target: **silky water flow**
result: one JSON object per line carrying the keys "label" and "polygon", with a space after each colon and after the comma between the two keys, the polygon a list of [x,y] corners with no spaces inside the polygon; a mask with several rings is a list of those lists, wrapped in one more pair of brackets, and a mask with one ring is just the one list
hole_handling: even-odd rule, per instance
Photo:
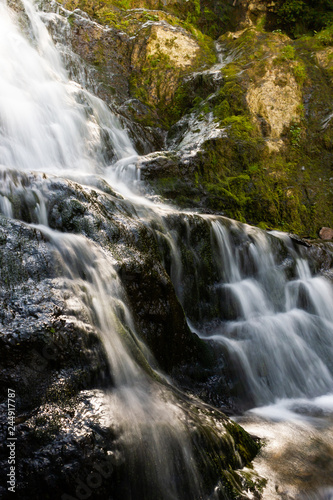
{"label": "silky water flow", "polygon": [[[133,352],[139,352],[138,357],[149,361],[151,354],[137,336],[112,255],[83,236],[52,230],[48,224],[48,179],[60,177],[91,185],[103,178],[129,201],[133,217],[140,217],[154,233],[175,288],[193,330],[204,340],[222,348],[235,376],[243,385],[239,398],[246,394],[247,407],[254,407],[256,418],[287,420],[298,416],[307,419],[307,409],[317,406],[332,416],[333,406],[333,295],[331,283],[323,277],[312,276],[309,263],[301,247],[297,250],[288,236],[278,233],[267,234],[261,230],[216,216],[184,214],[165,205],[153,203],[135,190],[139,179],[136,167],[137,154],[126,132],[106,104],[69,78],[60,55],[43,22],[48,15],[38,12],[30,0],[21,0],[27,17],[22,33],[14,13],[3,0],[0,4],[0,210],[4,217],[19,218],[28,210],[31,224],[42,233],[52,247],[64,289],[71,290],[99,333],[108,355],[114,386],[108,400],[113,413],[121,420],[124,444],[131,452],[128,457],[134,476],[140,476],[143,498],[153,498],[156,490],[160,499],[192,499],[201,497],[201,481],[180,407],[174,403],[172,393],[163,375],[155,371],[154,382]],[[211,257],[217,272],[214,284],[203,286],[199,266],[201,254],[190,242],[194,219],[210,228]],[[186,303],[188,272],[182,253],[184,245],[198,268],[190,278],[197,292],[196,315],[192,315]],[[285,263],[276,257],[275,246],[284,249],[284,261],[293,262],[293,275],[288,277]],[[206,298],[216,305],[214,316],[202,312]],[[176,224],[170,223],[170,217],[186,225],[185,235],[180,235]],[[106,155],[106,144],[113,153]],[[256,425],[250,421],[249,429]],[[305,412],[296,411],[301,406]]]}

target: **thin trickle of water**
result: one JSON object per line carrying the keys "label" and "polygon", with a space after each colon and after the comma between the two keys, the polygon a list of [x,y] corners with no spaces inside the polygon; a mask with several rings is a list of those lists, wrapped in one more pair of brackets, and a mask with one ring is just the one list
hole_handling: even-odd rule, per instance
{"label": "thin trickle of water", "polygon": [[236,316],[245,320],[250,320],[251,318],[266,314],[270,312],[270,306],[266,299],[264,292],[255,280],[251,279],[245,279],[237,283],[232,282],[221,286],[224,290],[224,297],[227,296],[234,307],[236,312]]}
{"label": "thin trickle of water", "polygon": [[11,218],[12,216],[13,218],[13,212],[11,203],[8,198],[7,196],[1,195],[0,196],[0,212],[7,217]]}
{"label": "thin trickle of water", "polygon": [[232,251],[229,235],[227,228],[222,224],[218,221],[213,220],[211,223],[212,233],[216,239],[217,247],[217,258],[219,262],[217,262],[219,272],[226,282],[238,282],[240,279],[240,275],[235,256]]}

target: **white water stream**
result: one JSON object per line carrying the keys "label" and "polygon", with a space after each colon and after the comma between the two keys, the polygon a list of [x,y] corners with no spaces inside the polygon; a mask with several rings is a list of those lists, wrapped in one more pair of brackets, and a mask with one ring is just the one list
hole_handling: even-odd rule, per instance
{"label": "white water stream", "polygon": [[[200,475],[196,468],[182,410],[173,401],[172,393],[158,382],[153,382],[139,364],[147,365],[150,355],[144,344],[137,338],[131,315],[126,305],[121,283],[115,271],[113,258],[83,236],[56,232],[48,227],[47,212],[47,181],[38,175],[35,182],[39,187],[28,187],[28,171],[37,171],[64,177],[93,181],[91,174],[104,173],[107,178],[108,169],[103,156],[105,134],[113,147],[115,163],[110,174],[115,180],[119,177],[121,186],[124,167],[130,168],[131,159],[136,154],[127,135],[104,103],[74,83],[69,81],[58,54],[46,29],[30,0],[23,0],[33,36],[33,44],[20,33],[13,14],[4,2],[0,2],[0,164],[1,168],[0,207],[2,214],[8,217],[13,215],[12,200],[18,193],[27,204],[32,199],[37,199],[35,214],[39,225],[34,226],[48,238],[63,282],[63,288],[69,290],[76,303],[69,305],[78,311],[84,311],[102,340],[110,363],[114,387],[109,397],[110,417],[120,423],[123,445],[127,453],[127,466],[133,477],[133,485],[129,485],[129,498],[135,499],[137,495],[149,499],[157,497],[162,500],[201,498]],[[161,375],[152,371],[151,375],[157,380]],[[182,480],[174,481],[182,470]],[[135,351],[138,358],[133,357]]]}
{"label": "white water stream", "polygon": [[[120,283],[113,268],[112,258],[82,236],[56,233],[47,226],[47,181],[43,185],[42,173],[78,180],[84,184],[94,184],[96,175],[105,178],[111,186],[134,204],[137,212],[148,225],[154,220],[157,237],[168,242],[172,263],[170,274],[181,301],[183,297],[183,278],[182,257],[176,232],[168,229],[164,218],[171,213],[181,216],[179,212],[166,206],[154,204],[133,191],[138,177],[136,166],[137,155],[127,134],[105,104],[76,83],[69,80],[60,57],[45,26],[30,0],[22,0],[28,19],[29,40],[19,29],[15,14],[0,0],[0,212],[8,218],[14,214],[13,198],[19,192],[27,202],[34,198],[36,221],[53,246],[56,259],[60,262],[65,286],[71,288],[99,331],[107,351],[116,387],[110,405],[122,418],[129,442],[135,448],[135,440],[149,442],[147,448],[140,452],[155,469],[147,473],[147,485],[153,475],[159,500],[200,498],[200,483],[180,410],[172,401],[171,394],[164,398],[160,384],[153,385],[129,351],[120,333],[126,332],[127,341],[140,346],[140,352],[148,356],[148,352],[136,336],[130,313],[125,305]],[[239,224],[232,228],[247,242],[244,246],[233,243],[231,227],[221,218],[201,216],[210,225],[214,257],[219,277],[211,293],[221,299],[221,316],[209,325],[196,325],[196,330],[202,338],[224,346],[228,354],[230,363],[257,409],[254,413],[264,418],[293,420],[296,413],[312,427],[311,414],[314,405],[323,411],[323,416],[332,419],[333,365],[333,295],[331,283],[321,277],[313,277],[306,259],[294,250],[288,238],[280,234],[268,236],[263,232]],[[295,262],[296,274],[291,280],[277,263],[271,244],[272,238],[282,239],[289,259]],[[180,462],[191,488],[185,494],[173,480]],[[32,171],[40,172],[38,186],[27,188],[23,176]],[[112,146],[113,160],[111,165],[105,160],[105,142]],[[223,309],[228,306],[228,317],[223,317]],[[195,259],[200,260],[200,256],[190,249]]]}
{"label": "white water stream", "polygon": [[[248,236],[246,225],[243,230],[248,241],[247,257],[241,270],[237,248],[233,248],[221,223],[213,220],[212,227],[222,258],[221,269],[229,269],[225,281],[217,285],[217,293],[223,290],[222,299],[227,300],[234,316],[230,322],[223,321],[209,337],[226,346],[234,363],[242,369],[256,404],[261,405],[280,398],[311,397],[332,391],[333,385],[332,359],[333,347],[333,293],[331,284],[322,277],[312,277],[307,261],[299,257],[293,249],[289,248],[290,256],[296,260],[296,276],[290,282],[277,265],[266,234],[250,228]],[[277,238],[285,236],[276,233]]]}

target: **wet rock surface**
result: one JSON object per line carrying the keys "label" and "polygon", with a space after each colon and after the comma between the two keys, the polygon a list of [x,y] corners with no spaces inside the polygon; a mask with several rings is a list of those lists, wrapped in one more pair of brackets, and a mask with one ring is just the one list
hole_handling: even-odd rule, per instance
{"label": "wet rock surface", "polygon": [[[158,360],[164,368],[172,367],[180,351],[185,358],[188,338],[196,339],[189,330],[168,277],[159,261],[160,255],[153,234],[145,224],[137,218],[133,206],[114,193],[106,185],[101,184],[102,189],[110,190],[110,194],[97,188],[84,188],[80,185],[71,181],[51,178],[47,180],[36,179],[32,176],[30,180],[25,178],[26,183],[31,182],[31,189],[35,188],[37,183],[40,190],[48,192],[47,210],[50,227],[61,232],[69,232],[83,235],[110,252],[128,295],[131,306],[138,319],[147,315],[146,320],[142,319],[142,326],[146,332],[146,342],[153,342],[157,331],[161,330],[159,336],[173,338],[172,342],[164,346],[166,350],[161,348]],[[40,316],[46,331],[60,330],[66,318],[66,305],[61,291],[62,281],[55,276],[59,270],[47,238],[37,227],[33,229],[20,222],[13,222],[2,219],[4,227],[2,231],[2,281],[5,285],[4,296],[3,324],[6,329],[10,326],[10,332],[18,332],[17,341],[25,340],[30,332],[37,337],[36,319]],[[27,223],[35,222],[35,210],[37,201],[35,200],[23,213],[20,207],[14,216],[23,217]],[[26,321],[27,332],[19,332],[19,326]],[[22,193],[23,199],[27,199],[28,184]],[[36,277],[40,277],[40,283],[35,284]],[[17,200],[17,207],[24,205]],[[191,346],[187,354],[191,357]],[[15,253],[16,257],[11,257]]]}
{"label": "wet rock surface", "polygon": [[[8,387],[16,390],[17,478],[17,498],[58,499],[66,495],[76,498],[89,492],[97,499],[113,494],[116,499],[125,494],[128,472],[119,439],[121,435],[121,422],[116,421],[108,409],[107,391],[112,391],[112,377],[98,330],[85,311],[68,282],[48,235],[37,226],[27,225],[34,222],[37,201],[30,198],[29,191],[38,188],[38,193],[48,192],[47,212],[50,226],[62,233],[70,232],[82,235],[109,254],[123,284],[140,335],[152,352],[159,365],[168,372],[193,361],[200,368],[213,362],[208,348],[189,329],[174,289],[161,263],[161,257],[152,232],[137,217],[131,205],[113,192],[105,183],[96,180],[96,187],[83,187],[75,182],[46,176],[29,175],[24,177],[25,190],[18,190],[14,216],[25,220],[1,218],[0,246],[2,298],[0,349],[2,361],[1,374],[2,418],[1,483],[6,484],[7,459],[6,434],[8,428],[6,410]],[[250,439],[244,446],[245,434],[232,434],[234,426],[219,412],[175,393],[175,397],[188,416],[187,426],[191,430],[193,442],[208,453],[198,457],[206,471],[205,489],[208,493],[215,483],[223,496],[226,487],[233,489],[228,479],[218,483],[227,467],[241,467],[254,457],[258,446]],[[241,491],[245,478],[235,475]],[[32,199],[23,211],[24,199]],[[3,499],[9,492],[2,489]],[[151,358],[152,367],[158,365]]]}
{"label": "wet rock surface", "polygon": [[106,364],[100,344],[92,329],[79,328],[74,318],[66,310],[64,295],[59,280],[55,277],[52,253],[45,240],[39,231],[19,222],[1,219],[1,233],[9,235],[2,239],[1,252],[2,269],[1,276],[2,313],[1,318],[2,381],[1,386],[2,397],[6,396],[7,388],[11,386],[20,388],[20,407],[40,404],[54,382],[57,372],[60,368],[68,370],[68,385],[79,386],[84,367],[90,358],[92,362],[86,376],[88,381],[93,375],[106,369]]}
{"label": "wet rock surface", "polygon": [[[127,469],[129,459],[121,443],[122,429],[121,422],[117,421],[110,410],[108,394],[98,389],[81,391],[75,395],[62,395],[61,400],[45,403],[32,410],[18,413],[16,420],[16,446],[18,462],[16,474],[20,476],[15,495],[21,500],[27,500],[31,498],[56,500],[60,499],[77,498],[86,495],[97,499],[114,498],[122,498],[127,495],[128,479],[134,472]],[[221,496],[238,494],[237,498],[246,498],[240,493],[246,484],[254,492],[263,484],[261,478],[252,473],[252,483],[247,483],[246,474],[242,475],[242,471],[232,473],[230,466],[237,469],[252,459],[259,447],[240,427],[230,423],[223,414],[197,403],[180,399],[186,414],[188,429],[199,452],[196,458],[204,472],[205,482],[204,489],[210,490],[212,484],[216,484],[216,491]],[[0,460],[2,467],[0,474],[2,485],[6,484],[6,476],[7,450],[1,449]],[[1,436],[5,440],[7,421],[1,416]],[[11,498],[12,493],[2,487],[0,491],[4,499]],[[140,481],[132,476],[132,480],[140,489]],[[136,493],[140,499],[142,494],[139,488]]]}
{"label": "wet rock surface", "polygon": [[[82,495],[92,496],[99,499],[105,498],[112,493],[115,472],[124,461],[116,441],[117,432],[109,410],[104,392],[96,389],[82,391],[74,396],[70,394],[62,395],[61,402],[57,401],[44,403],[37,407],[17,414],[16,423],[16,445],[18,464],[16,474],[20,477],[15,494],[19,499],[42,498],[58,499],[65,498],[78,498]],[[1,474],[2,485],[6,485],[5,471],[7,470],[4,450],[1,450],[2,470]],[[2,498],[10,498],[11,492],[2,488]],[[6,419],[1,424],[3,437],[5,437]],[[59,379],[59,392],[64,390]]]}
{"label": "wet rock surface", "polygon": [[[46,231],[38,226],[43,214],[53,230],[86,240],[92,256],[102,256],[119,277],[140,340],[131,342],[132,355],[149,375],[161,383],[160,366],[188,396],[173,389],[162,396],[167,400],[173,390],[173,401],[183,410],[183,418],[205,479],[203,489],[208,498],[215,487],[215,498],[239,498],[258,497],[262,481],[249,473],[233,470],[248,465],[258,450],[258,443],[209,404],[233,413],[242,407],[235,396],[240,394],[246,408],[256,401],[225,350],[213,340],[204,342],[187,325],[184,312],[197,325],[211,319],[206,331],[217,329],[219,316],[236,321],[240,311],[215,284],[223,279],[211,249],[217,246],[207,219],[194,214],[168,214],[153,223],[100,179],[67,180],[39,174],[13,175],[13,189],[6,193],[12,207],[12,220],[0,216],[0,272],[3,307],[0,313],[1,394],[5,402],[9,385],[17,390],[17,432],[20,455],[18,498],[48,499],[89,497],[98,499],[135,497],[131,488],[140,483],[140,466],[130,471],[131,457],[121,446],[122,425],[109,409],[108,396],[113,393],[113,374],[109,367],[97,325],[71,285]],[[305,188],[306,202],[298,204],[301,195],[288,176],[294,167],[303,183],[308,168],[297,164],[294,156],[306,135],[300,125],[303,111],[309,117],[311,88],[306,87],[303,110],[303,86],[308,80],[288,37],[263,33],[253,25],[265,13],[260,2],[250,2],[244,23],[252,28],[223,36],[216,47],[197,33],[158,11],[121,11],[102,26],[78,8],[72,12],[50,3],[44,5],[44,20],[62,52],[70,77],[104,99],[120,116],[121,123],[129,130],[139,152],[145,154],[135,165],[154,188],[177,203],[260,223],[262,228],[282,226],[284,220],[296,220],[294,230],[301,227],[300,217],[315,204],[315,194]],[[230,221],[226,221],[241,271],[260,275],[257,263],[250,261],[252,239]],[[311,255],[313,271],[329,276],[332,271],[332,247],[294,239],[295,247],[305,246],[304,255]],[[290,279],[296,279],[295,260],[278,239],[270,237],[276,265]],[[3,445],[0,456],[3,485],[7,463],[7,448]],[[325,151],[330,151],[330,117],[326,117]],[[83,266],[76,269],[85,284],[89,283]],[[266,172],[267,155],[272,154],[274,168]],[[285,112],[291,97],[296,99],[290,115]],[[105,159],[115,159],[106,142]],[[4,402],[3,438],[6,438],[6,407]],[[297,306],[306,307],[306,296],[299,297]],[[27,35],[31,30],[23,16],[21,21]],[[147,499],[142,484],[137,497]],[[172,244],[180,251],[175,264]],[[317,126],[327,111],[316,114]],[[273,138],[279,145],[275,150],[268,144]],[[70,42],[74,51],[67,50],[63,40]],[[266,95],[272,92],[273,108]],[[142,339],[152,353],[143,349]],[[208,404],[192,399],[193,394]],[[280,193],[278,200],[269,190]],[[133,484],[128,484],[129,473]]]}

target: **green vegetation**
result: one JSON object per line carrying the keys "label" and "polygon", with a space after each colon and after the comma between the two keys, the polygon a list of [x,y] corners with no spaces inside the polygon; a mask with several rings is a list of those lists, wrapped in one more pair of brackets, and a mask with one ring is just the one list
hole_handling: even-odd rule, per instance
{"label": "green vegetation", "polygon": [[282,52],[281,59],[285,61],[294,60],[295,58],[295,48],[291,45],[287,45],[283,47]]}
{"label": "green vegetation", "polygon": [[[276,3],[274,12],[268,11],[267,17],[260,17],[256,27],[243,30],[235,36],[224,34],[219,40],[225,50],[236,55],[222,70],[223,82],[217,87],[213,85],[210,75],[202,73],[199,79],[187,78],[192,72],[207,68],[215,62],[215,56],[212,37],[230,27],[231,4],[195,0],[183,3],[172,1],[166,6],[159,0],[140,1],[140,10],[135,0],[94,1],[89,3],[85,0],[66,0],[67,8],[81,8],[98,21],[133,36],[141,30],[144,22],[161,20],[184,29],[198,44],[198,52],[190,65],[177,67],[165,48],[172,50],[177,44],[176,37],[165,40],[161,46],[152,26],[148,25],[140,32],[155,45],[154,50],[146,53],[139,50],[137,59],[131,58],[131,69],[129,77],[130,94],[144,104],[146,111],[138,117],[133,109],[133,118],[143,126],[164,128],[172,136],[178,133],[172,126],[189,113],[194,113],[199,123],[205,123],[208,116],[212,116],[217,126],[225,131],[223,137],[204,142],[194,164],[175,178],[169,171],[151,181],[158,191],[181,206],[193,206],[220,212],[235,219],[259,225],[263,228],[275,228],[315,236],[321,225],[333,225],[332,205],[333,197],[330,178],[332,177],[331,157],[333,149],[333,126],[330,121],[324,126],[333,101],[333,1],[287,0]],[[300,99],[295,114],[278,139],[279,145],[271,150],[268,146],[271,133],[269,119],[249,108],[248,93],[251,87],[260,87],[268,74],[276,74],[275,85],[287,90],[292,80]],[[97,39],[93,44],[94,64],[102,74],[107,61],[105,46]],[[275,29],[272,33],[263,30],[269,26]],[[283,31],[297,39],[290,39]]]}
{"label": "green vegetation", "polygon": [[82,9],[99,22],[103,24],[113,24],[119,20],[119,14],[123,11],[130,11],[139,7],[149,10],[159,11],[168,15],[172,15],[176,23],[182,22],[184,26],[198,29],[203,33],[215,39],[232,26],[232,19],[233,9],[231,5],[226,3],[221,0],[217,2],[212,0],[188,0],[185,2],[174,1],[168,2],[167,7],[162,0],[152,0],[140,1],[138,6],[138,0],[95,0],[91,1],[85,0],[63,0],[63,4],[70,10],[78,8]]}
{"label": "green vegetation", "polygon": [[275,7],[276,21],[276,27],[281,29],[293,37],[297,37],[310,32],[312,33],[321,30],[326,27],[333,24],[333,0],[280,0]]}
{"label": "green vegetation", "polygon": [[[333,150],[333,126],[329,125],[323,132],[321,120],[325,117],[325,110],[330,109],[333,101],[333,87],[327,77],[332,70],[321,71],[313,57],[313,49],[320,43],[321,33],[309,38],[305,37],[294,43],[281,33],[262,33],[249,28],[236,40],[226,36],[222,40],[230,50],[241,49],[240,56],[223,69],[224,83],[216,93],[210,94],[210,89],[202,85],[192,97],[193,89],[183,86],[177,90],[177,117],[191,110],[203,117],[212,111],[217,122],[227,133],[226,137],[208,141],[204,144],[202,154],[193,174],[180,181],[169,177],[166,183],[160,178],[153,183],[163,194],[183,206],[197,206],[220,212],[232,218],[258,225],[263,229],[274,228],[316,237],[320,225],[333,225],[332,205],[333,195],[329,179],[332,175],[330,158]],[[283,146],[278,151],[268,151],[264,132],[250,111],[246,99],[247,90],[251,84],[260,84],[267,70],[279,67],[284,74],[292,74],[304,96],[309,95],[311,85],[315,85],[315,95],[308,104],[300,103],[297,109],[297,116],[284,131],[282,135]],[[280,83],[286,85],[287,79]]]}
{"label": "green vegetation", "polygon": [[[147,106],[151,110],[137,120],[143,125],[148,126],[158,125],[168,128],[182,116],[184,110],[181,83],[183,77],[199,68],[208,67],[216,62],[216,57],[213,40],[198,29],[195,21],[201,12],[199,0],[195,0],[187,3],[186,8],[177,2],[169,6],[168,12],[161,10],[148,10],[143,9],[127,10],[137,7],[137,2],[130,0],[122,1],[116,0],[105,2],[94,1],[89,3],[85,0],[64,0],[64,5],[69,9],[79,8],[86,11],[89,15],[100,23],[125,32],[130,36],[135,36],[139,32],[143,43],[148,39],[150,44],[156,41],[153,53],[141,53],[131,59],[131,72],[129,80],[131,94]],[[184,29],[189,35],[189,39],[197,42],[197,53],[193,56],[184,54],[184,64],[175,64],[168,54],[168,50],[177,49],[178,43],[176,31],[173,39],[167,39],[160,45],[154,27],[147,25],[141,33],[142,25],[148,21],[161,21],[165,21],[172,26],[177,26]],[[94,55],[94,64],[103,74],[103,68],[108,64],[106,45],[99,38],[85,41],[91,44]],[[146,8],[162,7],[159,2],[147,1]],[[73,25],[73,15],[69,15],[69,20]],[[186,57],[191,59],[191,64],[186,64]],[[176,18],[175,12],[181,16]],[[191,20],[192,13],[196,17]]]}

